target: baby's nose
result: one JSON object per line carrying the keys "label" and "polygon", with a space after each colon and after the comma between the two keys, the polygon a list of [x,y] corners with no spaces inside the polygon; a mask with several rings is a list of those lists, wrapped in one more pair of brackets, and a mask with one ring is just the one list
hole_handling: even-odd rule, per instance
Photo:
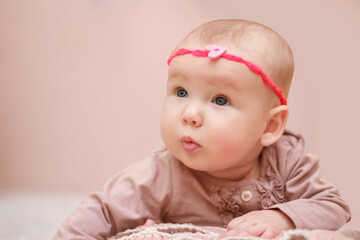
{"label": "baby's nose", "polygon": [[190,124],[196,127],[200,127],[201,125],[201,120],[199,119],[193,119],[183,118],[183,122],[186,124]]}
{"label": "baby's nose", "polygon": [[203,123],[203,117],[200,108],[197,106],[195,106],[191,105],[193,106],[188,106],[184,111],[182,120],[184,124],[189,125],[196,127],[200,127]]}

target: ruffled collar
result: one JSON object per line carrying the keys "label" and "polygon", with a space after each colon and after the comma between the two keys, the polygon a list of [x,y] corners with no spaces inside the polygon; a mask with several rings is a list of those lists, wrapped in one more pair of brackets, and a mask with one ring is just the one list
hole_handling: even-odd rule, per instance
{"label": "ruffled collar", "polygon": [[232,217],[240,216],[248,212],[267,208],[278,203],[282,203],[287,201],[285,193],[285,185],[280,176],[274,156],[269,157],[276,153],[274,151],[271,147],[269,148],[264,148],[259,158],[260,173],[258,179],[247,179],[236,181],[216,178],[206,173],[192,170],[193,174],[203,186],[208,195],[211,202],[218,210],[220,215],[232,215]]}

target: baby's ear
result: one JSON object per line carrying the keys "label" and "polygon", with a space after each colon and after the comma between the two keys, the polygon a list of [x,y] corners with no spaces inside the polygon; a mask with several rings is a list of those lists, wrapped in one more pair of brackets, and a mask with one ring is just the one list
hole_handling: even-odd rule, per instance
{"label": "baby's ear", "polygon": [[263,146],[268,146],[274,143],[280,139],[285,129],[289,111],[287,106],[285,105],[281,105],[274,108],[269,112],[266,129],[261,137],[260,141]]}

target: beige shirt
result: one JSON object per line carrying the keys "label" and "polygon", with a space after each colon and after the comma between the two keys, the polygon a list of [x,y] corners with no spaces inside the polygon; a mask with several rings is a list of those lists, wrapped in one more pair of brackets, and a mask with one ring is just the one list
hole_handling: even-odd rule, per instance
{"label": "beige shirt", "polygon": [[85,198],[77,208],[64,222],[59,228],[54,239],[104,239],[129,228],[133,228],[144,223],[147,218],[167,223],[191,223],[196,225],[224,227],[233,218],[255,210],[270,209],[279,209],[291,218],[297,228],[310,229],[322,229],[335,230],[339,228],[350,219],[350,212],[349,208],[340,197],[338,192],[334,185],[319,177],[319,165],[317,157],[304,153],[304,140],[300,135],[286,131],[283,137],[276,143],[264,149],[259,157],[260,175],[258,179],[248,179],[240,181],[231,181],[214,178],[206,173],[189,169],[171,155],[168,150],[164,148],[156,152],[149,158],[139,162],[119,173],[107,183],[103,191],[94,193]]}

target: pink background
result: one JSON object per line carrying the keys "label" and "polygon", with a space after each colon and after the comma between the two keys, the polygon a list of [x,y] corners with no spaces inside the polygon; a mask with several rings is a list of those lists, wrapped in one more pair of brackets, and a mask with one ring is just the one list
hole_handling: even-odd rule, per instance
{"label": "pink background", "polygon": [[306,138],[309,150],[321,158],[322,176],[334,182],[347,202],[351,205],[355,222],[360,218],[359,165],[358,153],[360,129],[359,124],[360,84],[358,75],[360,50],[360,0],[308,0],[298,1],[276,0],[271,1],[211,0],[184,0],[180,1],[158,0],[144,1],[90,0],[86,1],[44,0],[0,0],[0,190],[4,192],[14,191],[37,192],[86,192],[100,189],[107,179],[124,167],[147,156],[161,144],[159,122],[166,81],[166,59],[181,38],[194,27],[206,21],[221,18],[243,18],[263,23],[280,33],[291,45],[295,56],[296,68],[289,99],[290,113],[288,128],[301,132]]}

